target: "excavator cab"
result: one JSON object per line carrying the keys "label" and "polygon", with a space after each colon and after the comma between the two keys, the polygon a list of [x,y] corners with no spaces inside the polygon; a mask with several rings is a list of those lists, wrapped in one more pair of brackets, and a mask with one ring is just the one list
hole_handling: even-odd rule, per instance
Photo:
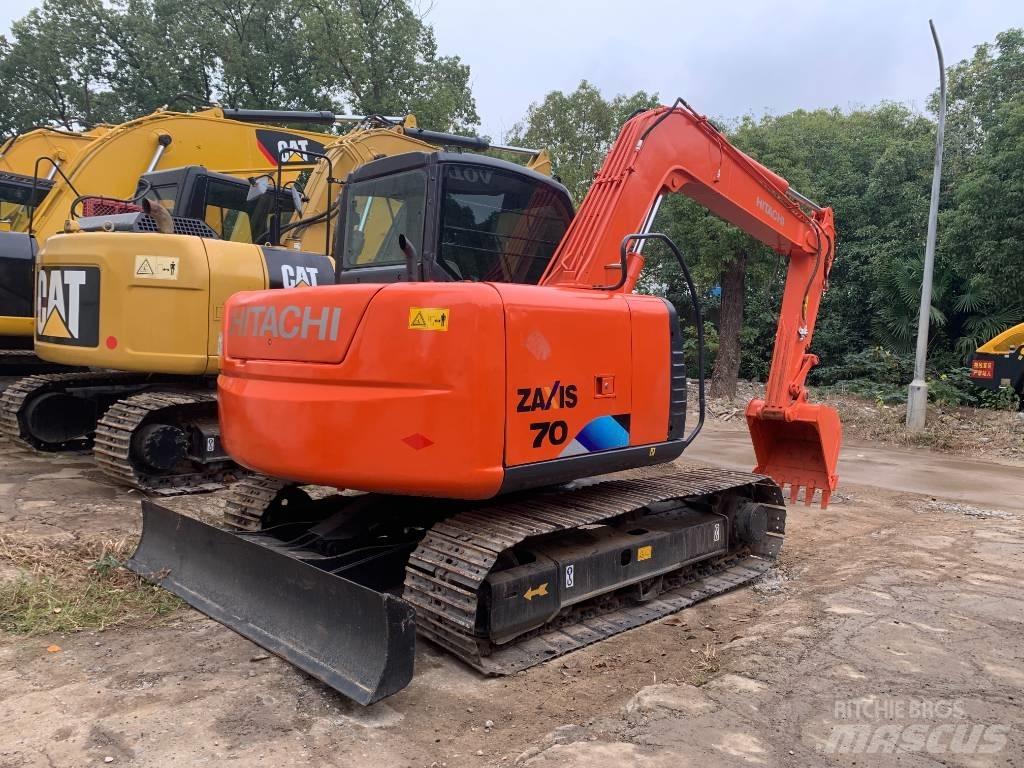
{"label": "excavator cab", "polygon": [[[53,187],[53,181],[12,172],[0,172],[0,347],[7,350],[16,349],[31,350],[32,342],[31,336],[32,304],[30,292],[22,289],[31,286],[36,252],[36,241],[25,233],[31,209],[42,201]],[[21,369],[11,364],[13,359],[6,361],[7,373],[22,373]]]}
{"label": "excavator cab", "polygon": [[[285,223],[295,214],[292,194],[275,190],[250,200],[248,182],[244,179],[193,165],[144,174],[140,179],[134,195],[126,200],[102,196],[79,196],[71,206],[70,217],[80,231],[156,232],[159,228],[152,216],[143,211],[143,198],[156,202],[172,216],[175,233],[196,235],[244,243],[263,243],[268,240],[271,216],[279,214]],[[5,349],[31,350],[33,345],[33,279],[40,243],[27,224],[32,209],[43,201],[54,185],[53,180],[0,172],[0,210],[8,220],[8,225],[0,228],[0,346]],[[2,365],[6,374],[60,370],[61,366],[44,362],[28,355],[20,366],[21,357],[8,356]]]}
{"label": "excavator cab", "polygon": [[536,284],[544,273],[574,214],[567,190],[555,180],[518,165],[483,156],[451,152],[416,152],[379,159],[358,168],[348,177],[341,202],[342,219],[336,231],[335,253],[339,270],[338,283],[388,283],[402,281],[478,281]]}
{"label": "excavator cab", "polygon": [[285,224],[295,212],[293,198],[289,193],[270,190],[257,196],[251,193],[252,185],[244,179],[212,171],[197,165],[144,174],[140,179],[135,195],[128,202],[104,197],[89,197],[81,199],[81,210],[77,201],[72,210],[72,218],[80,212],[84,214],[78,221],[79,228],[86,231],[120,229],[125,225],[146,229],[156,225],[151,216],[141,219],[143,198],[157,204],[173,217],[175,227],[179,229],[187,222],[203,231],[188,231],[179,233],[200,235],[234,242],[262,243],[268,240],[271,216],[280,214]]}
{"label": "excavator cab", "polygon": [[54,186],[53,180],[46,178],[34,178],[30,175],[11,172],[0,172],[0,223],[4,231],[24,231],[27,225],[29,209],[38,206]]}

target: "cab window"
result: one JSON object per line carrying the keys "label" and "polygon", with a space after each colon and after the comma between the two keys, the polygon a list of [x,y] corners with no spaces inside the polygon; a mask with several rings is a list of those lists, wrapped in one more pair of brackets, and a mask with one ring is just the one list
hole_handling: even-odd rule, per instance
{"label": "cab window", "polygon": [[573,215],[563,196],[547,183],[483,166],[449,165],[445,173],[438,262],[457,280],[508,282],[535,284],[539,281],[565,232]]}
{"label": "cab window", "polygon": [[425,214],[426,176],[422,169],[351,183],[347,191],[348,209],[345,221],[349,224],[344,239],[343,262],[346,268],[404,264],[406,256],[399,246],[399,235],[404,235],[417,250],[421,249]]}
{"label": "cab window", "polygon": [[[242,183],[233,183],[211,178],[208,183],[204,221],[223,239],[235,242],[251,243],[267,236],[271,218],[274,213],[275,197],[273,192],[265,194],[251,201],[247,200],[248,186]],[[283,196],[281,202],[282,224],[286,224],[292,213],[291,203],[287,196]]]}

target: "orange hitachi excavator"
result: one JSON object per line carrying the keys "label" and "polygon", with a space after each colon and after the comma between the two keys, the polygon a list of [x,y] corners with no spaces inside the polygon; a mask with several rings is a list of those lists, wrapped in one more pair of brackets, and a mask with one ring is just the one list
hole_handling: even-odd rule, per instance
{"label": "orange hitachi excavator", "polygon": [[[227,306],[219,390],[222,437],[229,453],[243,464],[269,476],[240,483],[221,530],[144,501],[144,534],[130,565],[209,614],[363,704],[399,691],[412,677],[415,630],[487,675],[511,673],[648,622],[763,574],[781,547],[786,515],[783,484],[825,505],[835,487],[841,425],[833,409],[808,403],[804,380],[817,359],[807,351],[834,254],[833,214],[792,190],[786,181],[732,146],[707,120],[682,101],[633,116],[626,124],[554,255],[542,235],[554,215],[549,188],[530,186],[513,195],[516,172],[467,156],[425,154],[376,160],[353,173],[345,186],[339,228],[340,284],[316,288],[235,294]],[[767,393],[746,410],[760,474],[668,464],[679,457],[703,423],[703,389],[698,424],[686,432],[686,366],[677,313],[666,299],[634,293],[645,242],[657,238],[677,257],[692,296],[698,334],[703,326],[686,263],[668,237],[648,231],[663,194],[684,193],[789,258],[789,267]],[[313,499],[300,482],[361,491]],[[386,210],[390,227],[369,237],[364,223]],[[373,277],[384,264],[395,265],[389,284]],[[702,352],[695,371],[703,383]]]}

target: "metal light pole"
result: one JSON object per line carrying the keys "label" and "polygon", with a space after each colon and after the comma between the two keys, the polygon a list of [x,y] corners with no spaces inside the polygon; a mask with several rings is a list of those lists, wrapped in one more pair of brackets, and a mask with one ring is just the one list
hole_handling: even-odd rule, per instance
{"label": "metal light pole", "polygon": [[927,406],[926,360],[929,330],[935,247],[943,151],[944,130],[946,110],[946,79],[942,49],[933,20],[929,20],[930,27],[938,59],[940,76],[940,96],[936,142],[936,149],[933,174],[920,308],[914,374],[914,378],[909,387],[906,424],[909,431],[919,431],[925,427]]}

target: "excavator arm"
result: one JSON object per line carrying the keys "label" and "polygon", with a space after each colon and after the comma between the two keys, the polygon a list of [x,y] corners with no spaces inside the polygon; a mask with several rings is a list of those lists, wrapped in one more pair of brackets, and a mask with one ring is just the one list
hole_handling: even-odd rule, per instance
{"label": "excavator arm", "polygon": [[820,301],[825,290],[834,257],[835,235],[832,209],[819,207],[792,189],[787,181],[737,149],[704,117],[680,99],[673,105],[638,113],[624,125],[540,284],[581,288],[613,285],[623,292],[632,292],[643,265],[640,240],[622,263],[617,257],[621,245],[630,234],[649,231],[663,195],[674,192],[685,194],[719,216],[788,258],[788,271],[765,398],[751,401],[746,413],[757,460],[756,470],[770,475],[780,484],[791,486],[794,501],[802,486],[809,504],[819,488],[823,507],[838,483],[836,471],[842,429],[835,409],[807,403],[806,376],[819,359],[809,351]]}

